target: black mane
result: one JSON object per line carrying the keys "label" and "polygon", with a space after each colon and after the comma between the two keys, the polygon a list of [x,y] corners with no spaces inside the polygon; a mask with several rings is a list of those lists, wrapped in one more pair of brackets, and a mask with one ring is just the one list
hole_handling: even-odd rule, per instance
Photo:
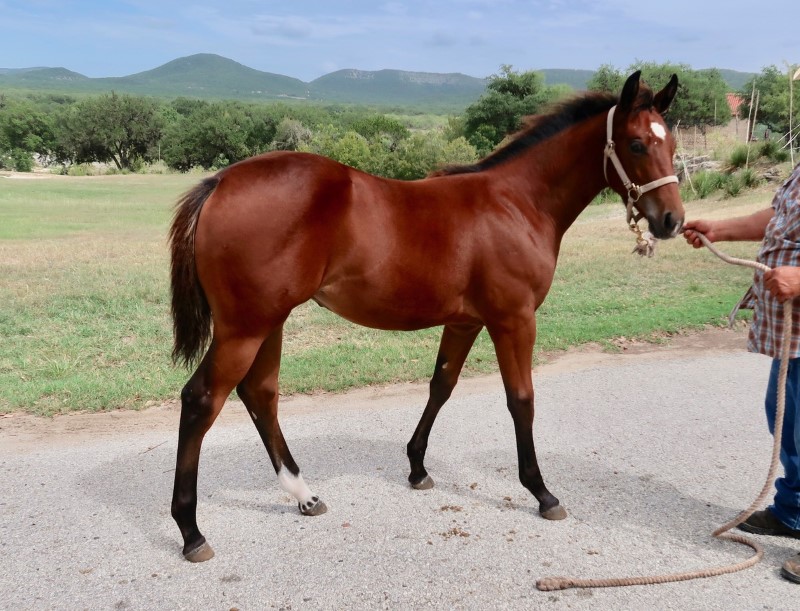
{"label": "black mane", "polygon": [[431,176],[441,176],[479,172],[494,167],[523,153],[526,149],[543,141],[571,126],[608,110],[617,103],[618,97],[609,93],[589,92],[556,104],[546,114],[527,117],[523,120],[524,127],[514,135],[508,144],[496,150],[475,164],[445,167],[435,172]]}

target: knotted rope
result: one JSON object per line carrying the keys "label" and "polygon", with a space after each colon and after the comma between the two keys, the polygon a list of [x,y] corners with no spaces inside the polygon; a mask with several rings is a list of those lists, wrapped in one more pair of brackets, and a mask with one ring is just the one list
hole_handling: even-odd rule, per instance
{"label": "knotted rope", "polygon": [[[782,340],[773,446],[771,462],[766,480],[760,494],[749,507],[732,520],[716,529],[711,536],[747,545],[756,552],[747,560],[735,564],[688,572],[649,576],[597,579],[585,579],[565,577],[549,577],[538,580],[536,585],[539,590],[548,591],[572,588],[587,588],[658,584],[710,577],[736,572],[754,565],[763,557],[764,551],[760,545],[745,536],[728,532],[749,518],[763,503],[770,492],[778,470],[781,445],[781,437],[785,407],[786,386],[792,330],[792,300],[788,299],[784,304],[783,310],[784,320],[784,328]],[[714,254],[727,263],[759,269],[765,272],[771,270],[768,266],[752,261],[731,257],[721,252],[702,234],[698,234],[703,244]]]}

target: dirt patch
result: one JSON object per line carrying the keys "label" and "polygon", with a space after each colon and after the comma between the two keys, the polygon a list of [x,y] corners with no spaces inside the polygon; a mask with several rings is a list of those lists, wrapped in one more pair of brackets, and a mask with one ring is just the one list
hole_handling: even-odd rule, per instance
{"label": "dirt patch", "polygon": [[741,322],[733,330],[725,328],[710,328],[702,331],[654,336],[648,341],[622,337],[610,341],[615,351],[606,350],[599,344],[590,343],[564,352],[541,355],[544,364],[536,368],[536,373],[560,373],[600,366],[622,365],[632,358],[655,360],[669,356],[741,351],[746,349],[748,324]]}
{"label": "dirt patch", "polygon": [[15,179],[25,180],[38,179],[59,178],[60,176],[44,170],[28,172],[4,171],[0,172],[0,178]]}
{"label": "dirt patch", "polygon": [[[138,411],[124,410],[102,413],[80,413],[46,418],[20,414],[0,415],[0,442],[9,449],[46,443],[81,443],[124,433],[132,435],[145,432],[163,431],[177,434],[180,409],[178,401],[173,400]],[[620,338],[614,342],[617,352],[608,352],[595,343],[563,352],[540,355],[545,362],[535,368],[534,377],[566,373],[590,368],[622,366],[634,359],[658,360],[666,357],[687,356],[742,351],[746,348],[746,324],[734,330],[717,328],[660,338],[658,343]],[[281,411],[284,415],[313,412],[324,406],[324,410],[390,409],[400,404],[416,403],[422,406],[427,399],[428,383],[406,383],[359,389],[341,394],[322,393],[281,397]],[[488,392],[503,388],[498,374],[461,379],[456,392],[463,394]],[[217,426],[241,422],[250,419],[239,401],[231,401],[218,420]]]}

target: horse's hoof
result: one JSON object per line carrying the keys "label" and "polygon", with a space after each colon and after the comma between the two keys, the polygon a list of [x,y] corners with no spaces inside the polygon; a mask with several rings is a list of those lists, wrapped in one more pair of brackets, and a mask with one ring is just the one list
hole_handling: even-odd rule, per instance
{"label": "horse's hoof", "polygon": [[544,518],[550,520],[562,520],[566,518],[568,514],[566,510],[560,504],[545,510],[540,510],[540,515]]}
{"label": "horse's hoof", "polygon": [[315,516],[323,514],[327,512],[327,505],[317,497],[312,497],[311,501],[305,504],[297,503],[301,514],[308,516]]}
{"label": "horse's hoof", "polygon": [[204,541],[202,544],[193,550],[183,554],[185,559],[194,563],[204,562],[214,557],[214,551],[208,543]]}
{"label": "horse's hoof", "polygon": [[434,487],[434,482],[432,478],[427,474],[423,479],[416,483],[410,482],[411,488],[418,490],[425,490],[430,489]]}

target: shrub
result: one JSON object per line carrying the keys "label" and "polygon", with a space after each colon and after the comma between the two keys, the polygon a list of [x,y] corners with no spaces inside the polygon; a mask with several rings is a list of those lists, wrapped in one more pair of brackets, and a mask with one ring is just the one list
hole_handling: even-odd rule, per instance
{"label": "shrub", "polygon": [[32,154],[21,149],[12,149],[14,150],[0,152],[0,169],[7,169],[19,172],[32,172],[34,164]]}
{"label": "shrub", "polygon": [[727,197],[736,197],[740,193],[744,186],[741,173],[735,173],[728,176],[727,177],[724,182],[723,187],[724,192]]}
{"label": "shrub", "polygon": [[778,149],[777,142],[770,140],[765,140],[757,146],[757,151],[759,156],[768,158],[772,159],[776,153]]}
{"label": "shrub", "polygon": [[215,172],[224,168],[231,164],[230,160],[223,154],[221,152],[214,160],[209,169]]}
{"label": "shrub", "polygon": [[89,176],[95,174],[94,169],[88,164],[71,164],[67,169],[66,174],[70,176]]}
{"label": "shrub", "polygon": [[97,172],[97,175],[105,175],[109,176],[114,175],[128,175],[133,172],[135,173],[133,169],[125,168],[120,169],[115,166],[111,165],[102,170]]}
{"label": "shrub", "polygon": [[302,146],[311,142],[313,135],[312,131],[302,124],[300,121],[286,117],[277,126],[274,140],[271,145],[272,150],[299,150]]}
{"label": "shrub", "polygon": [[605,188],[597,195],[591,203],[591,205],[602,204],[614,202],[620,202],[622,201],[620,197],[613,189],[609,188]]}
{"label": "shrub", "polygon": [[690,201],[695,199],[697,194],[692,187],[688,180],[682,182],[679,187],[680,195],[682,201]]}
{"label": "shrub", "polygon": [[775,162],[781,163],[787,161],[789,158],[789,154],[787,150],[780,147],[778,142],[773,140],[765,140],[759,145],[758,150],[759,155]]}
{"label": "shrub", "polygon": [[756,172],[751,168],[746,168],[739,173],[743,186],[747,188],[752,188],[758,186],[760,180]]}
{"label": "shrub", "polygon": [[734,148],[730,156],[729,162],[731,167],[735,169],[743,167],[746,165],[748,158],[748,152],[749,148],[748,145],[743,144]]}
{"label": "shrub", "polygon": [[723,187],[725,180],[725,175],[718,172],[708,171],[701,171],[694,175],[693,182],[697,195],[700,199],[704,199],[716,191]]}
{"label": "shrub", "polygon": [[170,170],[167,165],[163,160],[161,160],[148,163],[144,163],[137,171],[138,173],[143,174],[150,174],[155,175],[168,174]]}
{"label": "shrub", "polygon": [[11,152],[10,164],[12,169],[18,172],[30,172],[33,170],[34,164],[33,158],[31,153],[21,149],[16,149]]}

